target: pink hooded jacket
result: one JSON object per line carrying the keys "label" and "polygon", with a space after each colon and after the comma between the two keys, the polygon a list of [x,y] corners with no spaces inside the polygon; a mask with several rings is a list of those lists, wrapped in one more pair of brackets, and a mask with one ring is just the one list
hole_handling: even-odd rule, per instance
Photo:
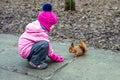
{"label": "pink hooded jacket", "polygon": [[53,53],[54,54],[55,54],[52,48],[51,44],[49,40],[48,31],[47,31],[43,29],[42,28],[40,25],[39,21],[37,20],[33,22],[28,24],[26,27],[25,31],[20,37],[18,43],[18,52],[23,58],[27,58],[29,56],[31,48],[32,48],[32,45],[36,42],[40,42],[38,41],[44,40],[49,42],[49,47],[48,56],[51,57]]}

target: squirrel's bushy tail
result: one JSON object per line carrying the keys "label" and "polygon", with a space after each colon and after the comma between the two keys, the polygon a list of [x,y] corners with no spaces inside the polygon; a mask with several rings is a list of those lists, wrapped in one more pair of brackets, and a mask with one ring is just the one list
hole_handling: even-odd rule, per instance
{"label": "squirrel's bushy tail", "polygon": [[80,40],[79,45],[83,50],[83,53],[86,53],[88,50],[88,48],[86,44],[83,40]]}

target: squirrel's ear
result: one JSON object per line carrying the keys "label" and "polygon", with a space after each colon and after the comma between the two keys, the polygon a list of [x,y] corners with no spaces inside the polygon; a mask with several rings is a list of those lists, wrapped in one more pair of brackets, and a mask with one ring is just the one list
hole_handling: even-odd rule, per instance
{"label": "squirrel's ear", "polygon": [[73,41],[71,44],[72,47],[74,47]]}

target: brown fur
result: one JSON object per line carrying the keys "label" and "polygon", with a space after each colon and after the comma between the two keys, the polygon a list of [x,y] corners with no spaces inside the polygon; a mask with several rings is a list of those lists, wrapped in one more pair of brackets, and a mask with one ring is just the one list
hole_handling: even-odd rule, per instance
{"label": "brown fur", "polygon": [[84,41],[82,40],[81,39],[78,46],[74,46],[74,44],[72,42],[69,48],[69,52],[74,54],[76,55],[73,57],[78,57],[84,55],[87,51],[88,49]]}

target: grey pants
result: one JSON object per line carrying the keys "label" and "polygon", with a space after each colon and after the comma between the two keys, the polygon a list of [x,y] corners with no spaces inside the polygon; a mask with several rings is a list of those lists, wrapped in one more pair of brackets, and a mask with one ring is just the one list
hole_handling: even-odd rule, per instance
{"label": "grey pants", "polygon": [[48,54],[49,45],[47,41],[41,41],[39,42],[38,42],[34,44],[33,44],[30,54],[27,59],[29,60],[27,61],[31,61],[33,64],[38,65],[44,62],[45,62],[46,58]]}

